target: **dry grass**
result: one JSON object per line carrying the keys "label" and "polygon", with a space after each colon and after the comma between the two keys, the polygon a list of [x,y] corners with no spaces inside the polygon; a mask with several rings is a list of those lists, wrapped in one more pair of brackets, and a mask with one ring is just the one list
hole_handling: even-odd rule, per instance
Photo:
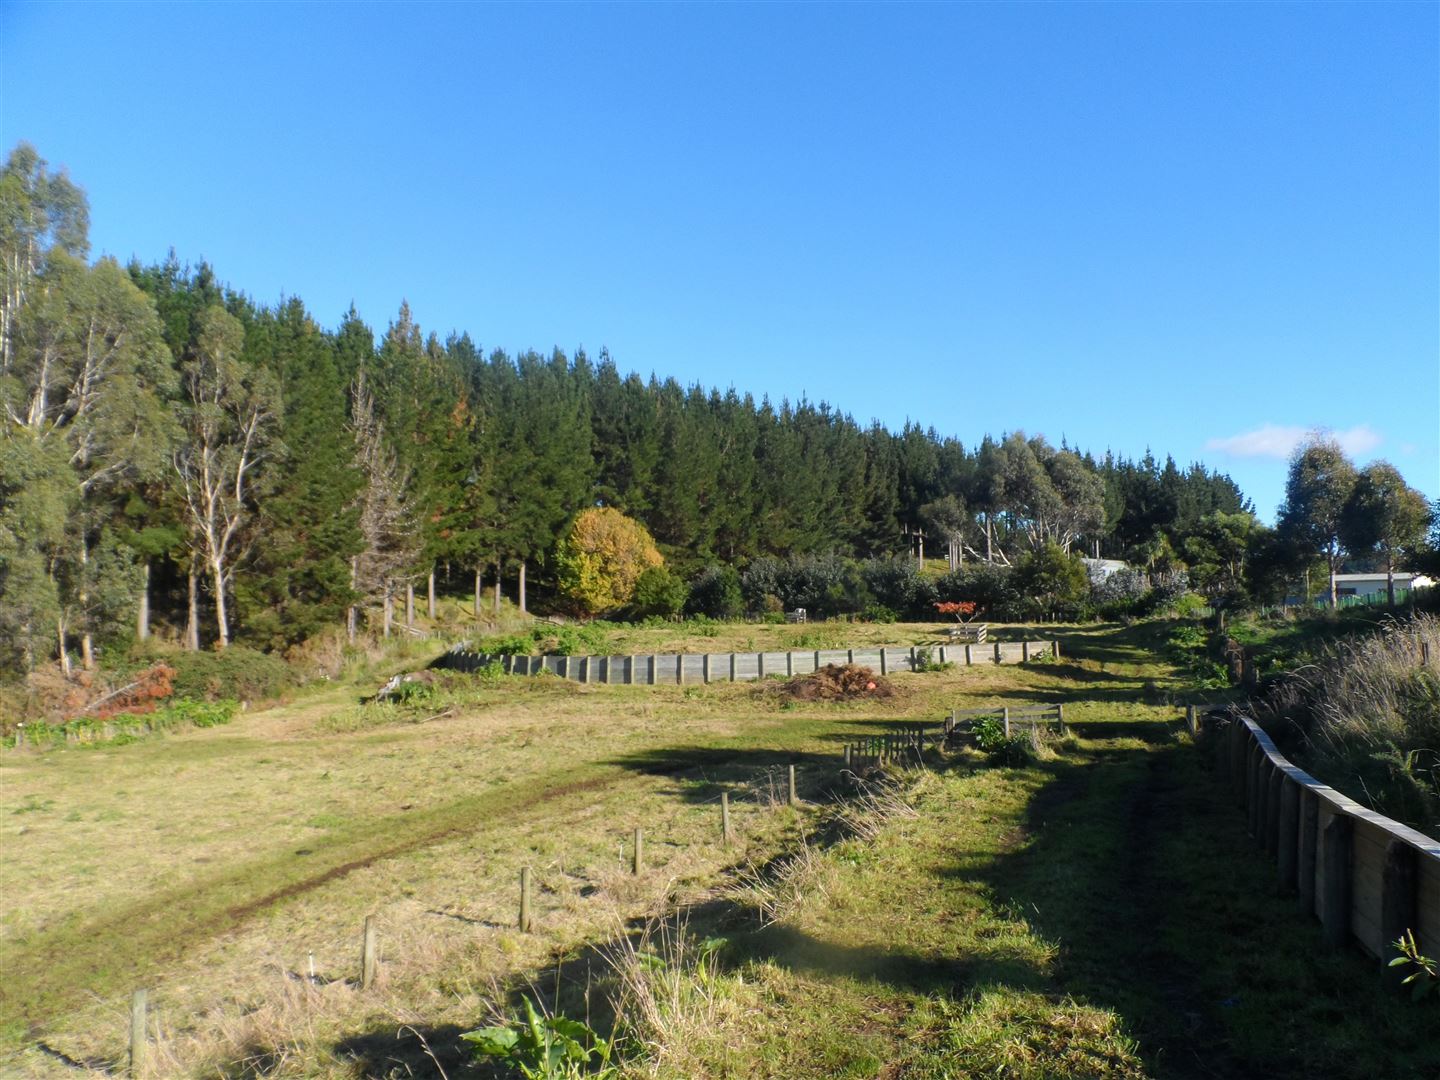
{"label": "dry grass", "polygon": [[1301,689],[1311,718],[1307,729],[1311,742],[1309,761],[1324,778],[1384,813],[1440,838],[1440,620],[1423,614],[1401,621],[1384,622],[1379,632],[1329,645],[1321,661],[1296,673],[1295,682]]}
{"label": "dry grass", "polygon": [[[976,668],[898,679],[911,685],[897,700],[860,705],[781,702],[760,686],[584,687],[554,679],[512,679],[455,690],[454,710],[429,722],[402,708],[373,708],[355,725],[356,688],[330,683],[282,707],[244,714],[230,726],[119,746],[0,758],[0,892],[0,964],[8,974],[0,1003],[0,1073],[68,1076],[70,1067],[37,1047],[37,1038],[74,1062],[112,1063],[124,1056],[124,1002],[132,986],[149,986],[163,1074],[188,1075],[247,1059],[264,1060],[274,1075],[351,1075],[334,1050],[348,1035],[402,1022],[473,1024],[499,986],[602,934],[611,920],[660,913],[686,895],[703,895],[732,863],[763,862],[802,835],[809,812],[784,808],[784,762],[798,760],[805,797],[822,798],[829,779],[814,763],[838,757],[842,736],[902,720],[935,719],[961,695],[1024,692],[1056,681],[1046,669]],[[380,918],[383,982],[368,995],[353,988],[362,918],[371,912]],[[538,934],[514,933],[516,881],[523,863],[536,870]],[[638,824],[646,829],[648,873],[638,880],[626,872],[620,844]],[[738,847],[718,844],[718,796],[729,790]],[[896,640],[895,627],[844,627],[847,641]],[[806,628],[739,627],[734,634],[797,638]]]}

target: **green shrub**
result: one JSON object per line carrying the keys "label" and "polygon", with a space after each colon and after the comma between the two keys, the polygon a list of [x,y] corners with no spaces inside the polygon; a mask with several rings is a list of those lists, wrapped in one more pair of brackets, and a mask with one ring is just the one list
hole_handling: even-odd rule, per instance
{"label": "green shrub", "polygon": [[619,1075],[618,1069],[610,1063],[614,1047],[587,1025],[559,1014],[543,1016],[537,1012],[529,997],[523,999],[526,1015],[503,1026],[494,1026],[463,1033],[460,1038],[470,1043],[476,1058],[500,1061],[528,1080],[578,1080],[583,1077],[608,1079]]}
{"label": "green shrub", "polygon": [[[922,573],[914,560],[905,556],[882,559],[871,559],[861,564],[860,574],[865,587],[874,598],[874,603],[863,609],[867,620],[881,622],[893,622],[902,614],[921,619],[933,618],[933,607],[937,594],[934,578]],[[888,612],[891,618],[871,618],[871,611]]]}
{"label": "green shrub", "polygon": [[921,673],[939,672],[951,669],[954,665],[949,662],[943,662],[937,659],[933,650],[927,647],[917,649],[912,667],[912,672]]}
{"label": "green shrub", "polygon": [[1014,766],[1021,766],[1035,762],[1038,758],[1037,738],[1032,738],[1030,731],[1005,735],[1003,718],[991,716],[979,718],[975,721],[972,730],[978,747],[992,763]]}
{"label": "green shrub", "polygon": [[733,620],[743,615],[745,602],[741,589],[740,576],[732,567],[713,565],[703,570],[691,584],[689,596],[685,608],[687,614],[722,620]]}
{"label": "green shrub", "polygon": [[492,685],[503,681],[505,677],[503,665],[497,661],[493,661],[471,672],[471,678],[484,685]]}
{"label": "green shrub", "polygon": [[1016,588],[1015,576],[1011,568],[998,564],[978,562],[968,564],[947,574],[940,580],[937,591],[937,600],[944,602],[974,602],[978,605],[979,613],[984,619],[1010,621],[1024,618],[1025,614],[1020,595]]}
{"label": "green shrub", "polygon": [[389,700],[400,705],[421,704],[433,701],[436,697],[438,692],[434,686],[428,683],[413,680],[401,682],[389,695]]}
{"label": "green shrub", "polygon": [[689,586],[664,565],[647,568],[638,578],[630,607],[635,618],[655,617],[672,618],[680,614],[684,608],[689,595]]}
{"label": "green shrub", "polygon": [[895,610],[878,603],[871,603],[862,611],[861,616],[867,622],[883,624],[890,624],[898,621],[899,615]]}
{"label": "green shrub", "polygon": [[598,655],[607,651],[609,634],[615,624],[598,620],[592,623],[567,625],[537,624],[527,631],[482,638],[472,646],[479,653],[490,655]]}
{"label": "green shrub", "polygon": [[176,671],[173,684],[176,697],[215,701],[220,699],[261,700],[274,698],[297,683],[294,672],[280,657],[241,646],[232,645],[222,650],[211,652],[183,652],[174,654],[167,659]]}

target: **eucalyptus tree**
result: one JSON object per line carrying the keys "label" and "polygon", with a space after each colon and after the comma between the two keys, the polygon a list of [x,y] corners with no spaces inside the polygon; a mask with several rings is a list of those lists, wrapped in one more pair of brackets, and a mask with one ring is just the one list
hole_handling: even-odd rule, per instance
{"label": "eucalyptus tree", "polygon": [[1328,567],[1330,607],[1335,607],[1338,601],[1335,577],[1341,562],[1343,550],[1342,521],[1356,482],[1356,470],[1335,439],[1316,434],[1296,450],[1290,461],[1284,499],[1278,514],[1277,527],[1283,538],[1298,550],[1322,554]]}
{"label": "eucalyptus tree", "polygon": [[1361,470],[1340,516],[1340,536],[1347,550],[1353,555],[1377,551],[1383,558],[1387,576],[1387,594],[1390,605],[1395,603],[1394,570],[1402,552],[1419,547],[1430,521],[1430,511],[1423,494],[1409,486],[1395,467],[1387,461],[1375,461]]}
{"label": "eucalyptus tree", "polygon": [[34,280],[12,322],[12,358],[0,381],[0,404],[5,414],[7,439],[31,441],[46,448],[27,456],[32,463],[43,463],[48,475],[37,483],[71,488],[63,526],[48,547],[48,578],[54,591],[56,643],[62,665],[68,668],[67,639],[77,633],[85,666],[93,666],[94,633],[113,624],[117,590],[134,592],[139,582],[133,560],[114,550],[111,502],[130,484],[161,471],[174,432],[162,405],[174,378],[153,306],[112,259],[88,267],[64,252],[51,250],[43,274]]}
{"label": "eucalyptus tree", "polygon": [[265,491],[264,463],[284,449],[278,437],[283,405],[275,375],[259,364],[246,364],[242,357],[246,330],[240,320],[217,305],[202,314],[195,353],[182,367],[181,421],[185,436],[172,461],[184,505],[190,563],[190,648],[198,647],[196,620],[196,576],[202,571],[209,577],[220,649],[228,646],[231,636],[227,601],[235,566],[255,539],[251,525],[257,500]]}
{"label": "eucalyptus tree", "polygon": [[0,375],[7,371],[16,360],[14,336],[15,322],[34,282],[47,268],[53,254],[62,253],[80,261],[88,254],[88,203],[83,191],[71,181],[63,168],[52,172],[31,144],[22,141],[12,150],[0,174],[0,265],[3,269],[4,287],[0,291]]}

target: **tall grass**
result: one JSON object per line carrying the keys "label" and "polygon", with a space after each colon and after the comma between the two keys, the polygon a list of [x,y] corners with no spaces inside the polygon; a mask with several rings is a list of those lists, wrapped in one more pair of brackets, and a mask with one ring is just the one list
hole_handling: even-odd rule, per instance
{"label": "tall grass", "polygon": [[1380,812],[1440,838],[1440,620],[1424,614],[1408,619],[1387,621],[1378,633],[1328,646],[1319,662],[1297,673],[1308,697],[1310,746],[1306,757],[1320,776]]}

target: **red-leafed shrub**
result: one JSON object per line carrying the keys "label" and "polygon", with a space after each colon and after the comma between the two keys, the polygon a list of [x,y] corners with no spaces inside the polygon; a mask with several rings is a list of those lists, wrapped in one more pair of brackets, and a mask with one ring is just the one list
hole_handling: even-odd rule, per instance
{"label": "red-leafed shrub", "polygon": [[973,601],[942,601],[934,604],[938,613],[945,615],[954,615],[958,621],[965,622],[974,616],[977,610],[977,603]]}

